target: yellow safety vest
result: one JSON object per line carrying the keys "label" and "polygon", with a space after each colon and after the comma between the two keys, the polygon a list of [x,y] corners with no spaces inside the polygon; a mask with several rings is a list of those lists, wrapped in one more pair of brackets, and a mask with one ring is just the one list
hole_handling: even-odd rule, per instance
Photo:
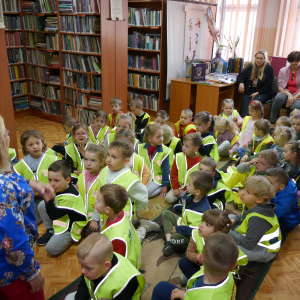
{"label": "yellow safety vest", "polygon": [[[224,197],[225,195],[226,202],[230,202],[234,200],[234,195],[232,191],[223,183],[219,180],[215,189],[212,189],[212,190],[208,192],[207,197],[211,196],[225,190],[226,191]],[[216,200],[218,201],[213,203],[221,210],[224,210],[225,208],[220,200]]]}
{"label": "yellow safety vest", "polygon": [[[237,110],[233,109],[233,117],[237,117],[238,115],[238,114]],[[225,113],[222,113],[219,115],[225,118],[228,119],[228,117]]]}
{"label": "yellow safety vest", "polygon": [[114,128],[116,127],[117,121],[120,115],[120,114],[117,115],[115,121],[115,125],[116,126],[112,127],[112,114],[110,114],[108,115],[109,121],[109,128],[111,132],[115,132]]}
{"label": "yellow safety vest", "polygon": [[[142,120],[143,121],[148,118],[148,123],[147,121],[146,127],[150,122],[150,117],[148,113],[145,113]],[[141,129],[139,129],[138,133],[143,133],[141,132],[145,129],[143,128]],[[134,129],[135,127],[135,121],[133,121]]]}
{"label": "yellow safety vest", "polygon": [[58,160],[61,160],[62,159],[60,155],[58,155],[58,153],[50,148],[47,148],[47,151],[44,153],[48,155],[57,157]]}
{"label": "yellow safety vest", "polygon": [[194,211],[192,210],[187,209],[186,210],[185,205],[182,210],[182,217],[179,218],[177,222],[178,227],[179,226],[184,226],[181,224],[183,219],[184,225],[195,229],[196,228],[198,228],[200,223],[202,222],[203,214],[204,213]]}
{"label": "yellow safety vest", "polygon": [[74,143],[74,139],[71,133],[70,133],[66,135],[67,144],[69,144]]}
{"label": "yellow safety vest", "polygon": [[134,175],[138,176],[141,181],[142,181],[142,177],[144,168],[144,158],[139,155],[140,154],[133,153],[133,157],[132,162],[133,160],[133,165],[132,170],[131,170]]}
{"label": "yellow safety vest", "polygon": [[104,141],[105,136],[109,130],[109,127],[106,125],[100,129],[96,137],[95,137],[90,125],[88,128],[89,130],[89,137],[92,143],[96,144],[103,143]]}
{"label": "yellow safety vest", "polygon": [[274,143],[274,139],[268,134],[262,141],[260,141],[259,145],[255,148],[254,149],[255,145],[255,143],[253,140],[253,145],[252,152],[254,155],[259,153],[262,147],[263,146],[267,144],[272,143],[272,144]]}
{"label": "yellow safety vest", "polygon": [[[216,140],[213,136],[210,135],[202,139],[202,142],[203,146],[211,144],[213,144],[213,147],[210,152],[209,155],[211,157],[217,162],[219,161],[219,157],[218,146]],[[202,158],[206,157],[207,156],[202,156],[198,150],[198,155]]]}
{"label": "yellow safety vest", "polygon": [[196,125],[194,123],[190,124],[187,124],[185,128],[183,130],[183,136],[181,136],[180,126],[180,122],[179,120],[176,124],[175,122],[175,126],[178,137],[181,138],[186,135],[187,135],[190,130],[194,129],[196,132]]}
{"label": "yellow safety vest", "polygon": [[9,148],[9,153],[11,161],[12,160],[15,158],[16,158],[16,150],[13,148]]}
{"label": "yellow safety vest", "polygon": [[174,156],[175,150],[179,141],[180,142],[182,141],[179,138],[175,137],[173,137],[169,146],[170,149],[172,150],[169,155],[169,160],[170,170],[171,170],[174,160]]}

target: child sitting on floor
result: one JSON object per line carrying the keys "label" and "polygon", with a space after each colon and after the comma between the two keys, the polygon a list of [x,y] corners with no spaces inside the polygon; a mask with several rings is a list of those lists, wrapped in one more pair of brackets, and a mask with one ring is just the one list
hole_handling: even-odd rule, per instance
{"label": "child sitting on floor", "polygon": [[119,116],[123,114],[121,110],[122,106],[122,100],[116,97],[113,97],[110,101],[110,105],[113,113],[108,115],[108,120],[107,125],[109,126],[110,132],[114,132]]}
{"label": "child sitting on floor", "polygon": [[292,127],[291,123],[291,119],[289,117],[285,116],[282,116],[278,118],[275,124],[276,129],[278,125],[279,126],[285,126],[290,128]]}
{"label": "child sitting on floor", "polygon": [[228,120],[233,122],[238,127],[242,126],[243,120],[242,118],[236,109],[234,109],[234,101],[231,99],[224,99],[221,104],[222,111],[220,115],[221,116]]}
{"label": "child sitting on floor", "polygon": [[82,197],[75,187],[71,183],[71,167],[65,161],[61,160],[53,163],[48,170],[49,183],[52,187],[55,193],[55,199],[47,201],[45,200],[40,202],[38,209],[47,232],[37,239],[37,245],[42,246],[46,245],[46,252],[51,255],[58,255],[62,253],[72,244],[72,240],[79,242],[82,230],[87,223],[87,214]]}
{"label": "child sitting on floor", "polygon": [[299,226],[300,216],[298,204],[297,187],[293,180],[289,179],[288,174],[281,168],[273,168],[267,172],[266,176],[267,180],[271,183],[274,189],[275,193],[275,198],[270,201],[276,205],[275,213],[277,217],[282,231],[289,231],[294,229],[298,224]]}
{"label": "child sitting on floor", "polygon": [[154,123],[160,126],[162,126],[166,125],[169,119],[169,115],[165,110],[161,110],[157,112]]}
{"label": "child sitting on floor", "polygon": [[289,177],[296,180],[298,177],[300,173],[300,142],[296,141],[289,141],[284,147],[283,157],[284,157],[283,165],[283,169],[289,174]]}
{"label": "child sitting on floor", "polygon": [[184,109],[181,113],[179,121],[175,123],[174,135],[181,140],[182,143],[183,141],[183,137],[188,134],[196,132],[196,127],[194,123],[192,121],[193,116],[193,112],[189,109]]}
{"label": "child sitting on floor", "polygon": [[173,300],[202,299],[219,299],[226,300],[235,299],[236,291],[236,286],[232,275],[230,271],[236,266],[239,250],[232,238],[226,234],[217,232],[210,235],[206,240],[202,255],[203,259],[203,266],[200,271],[194,274],[188,282],[186,292],[171,283],[164,281],[156,285],[153,291],[151,300]]}
{"label": "child sitting on floor", "polygon": [[185,135],[183,139],[183,146],[182,153],[178,153],[175,158],[171,171],[171,177],[172,189],[167,193],[166,200],[169,203],[175,203],[182,194],[186,189],[186,184],[188,183],[189,175],[198,169],[198,166],[201,159],[197,154],[199,149],[202,144],[202,140],[200,136],[196,133],[190,133],[192,134]]}
{"label": "child sitting on floor", "polygon": [[207,156],[213,157],[212,158],[217,162],[219,161],[219,157],[218,146],[213,134],[214,128],[214,120],[212,116],[211,116],[209,112],[204,111],[199,113],[195,116],[194,120],[196,127],[197,133],[201,135],[202,141],[202,145],[198,151],[201,157],[203,158]]}
{"label": "child sitting on floor", "polygon": [[276,204],[269,202],[275,195],[273,187],[265,177],[261,176],[250,176],[244,182],[244,187],[240,193],[241,200],[244,205],[242,213],[237,216],[230,214],[229,216],[235,228],[229,233],[233,238],[239,247],[248,257],[249,261],[263,262],[266,263],[275,257],[281,246],[281,233],[277,217],[275,213]]}
{"label": "child sitting on floor", "polygon": [[291,111],[290,116],[291,121],[293,117],[293,116],[300,113],[300,110],[299,109],[295,109]]}
{"label": "child sitting on floor", "polygon": [[89,137],[91,142],[95,144],[104,144],[104,139],[106,135],[110,133],[109,126],[106,125],[107,121],[107,114],[104,110],[99,110],[94,114],[93,119],[93,124],[88,127],[89,131]]}
{"label": "child sitting on floor", "polygon": [[255,122],[254,127],[254,133],[255,135],[249,144],[247,148],[243,157],[241,158],[240,163],[248,161],[250,161],[253,159],[258,157],[259,152],[268,149],[270,149],[274,142],[274,139],[270,136],[269,131],[270,133],[270,123],[268,120],[264,119],[260,119]]}
{"label": "child sitting on floor", "polygon": [[82,273],[81,280],[78,286],[77,292],[69,293],[65,299],[66,300],[73,300],[78,299],[82,300],[97,299],[139,299],[144,288],[145,282],[144,278],[128,259],[124,258],[122,255],[113,252],[113,246],[109,238],[104,235],[94,233],[87,237],[79,246],[77,252],[78,260],[81,266]]}
{"label": "child sitting on floor", "polygon": [[202,219],[203,212],[210,209],[206,194],[213,188],[213,179],[211,174],[205,171],[196,171],[191,173],[188,180],[186,193],[182,194],[182,199],[184,202],[184,206],[179,205],[182,209],[182,217],[180,217],[176,214],[168,210],[164,211],[162,215],[163,224],[166,241],[162,251],[165,256],[169,256],[175,253],[177,247],[182,248],[186,248],[188,244],[194,226],[198,226]]}
{"label": "child sitting on floor", "polygon": [[275,130],[273,135],[274,141],[275,143],[269,148],[279,154],[280,160],[281,160],[285,159],[283,157],[284,148],[285,144],[291,140],[292,140],[293,136],[293,132],[291,128],[283,126],[277,126]]}
{"label": "child sitting on floor", "polygon": [[300,138],[300,113],[294,115],[291,121],[292,127],[295,130],[296,138],[299,142]]}

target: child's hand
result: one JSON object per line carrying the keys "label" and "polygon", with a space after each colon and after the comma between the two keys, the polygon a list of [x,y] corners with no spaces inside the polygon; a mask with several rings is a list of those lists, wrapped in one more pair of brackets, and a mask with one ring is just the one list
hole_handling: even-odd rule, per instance
{"label": "child's hand", "polygon": [[97,231],[98,229],[98,224],[95,220],[91,220],[89,224],[89,228],[93,231]]}
{"label": "child's hand", "polygon": [[258,158],[255,158],[251,160],[252,161],[246,162],[246,167],[248,167],[254,164],[258,163]]}
{"label": "child's hand", "polygon": [[248,145],[249,144],[245,144],[244,143],[243,148],[247,149]]}
{"label": "child's hand", "polygon": [[162,187],[162,189],[159,197],[164,198],[166,197],[167,191],[167,187]]}
{"label": "child's hand", "polygon": [[172,234],[177,232],[176,229],[175,225],[174,227],[173,225],[171,233],[172,233]]}
{"label": "child's hand", "polygon": [[57,143],[58,146],[63,147],[65,146],[64,142],[61,142]]}
{"label": "child's hand", "polygon": [[179,190],[179,196],[181,196],[184,192],[184,190]]}
{"label": "child's hand", "polygon": [[182,300],[184,299],[185,291],[181,290],[177,288],[173,290],[171,294],[171,300],[179,299]]}
{"label": "child's hand", "polygon": [[238,121],[237,117],[234,117],[232,118],[233,122],[237,123],[236,122]]}
{"label": "child's hand", "polygon": [[248,156],[249,155],[244,155],[240,162],[240,163],[247,162]]}
{"label": "child's hand", "polygon": [[236,222],[235,219],[231,218],[230,220],[231,220],[233,226]]}
{"label": "child's hand", "polygon": [[229,155],[232,156],[233,152],[232,154],[232,150],[229,150]]}
{"label": "child's hand", "polygon": [[204,259],[203,261],[203,255],[200,253],[198,256],[198,260],[200,264],[203,264]]}
{"label": "child's hand", "polygon": [[243,120],[239,120],[241,121],[237,121],[237,123],[236,123],[239,128],[240,124],[241,126],[243,122]]}
{"label": "child's hand", "polygon": [[84,144],[80,144],[78,147],[78,151],[80,152],[83,157],[84,157],[84,153],[85,149],[84,150],[85,146]]}
{"label": "child's hand", "polygon": [[173,189],[173,194],[174,196],[179,197],[180,193],[180,190],[178,189],[174,190]]}
{"label": "child's hand", "polygon": [[79,176],[82,172],[83,171],[74,170],[74,174],[78,175]]}

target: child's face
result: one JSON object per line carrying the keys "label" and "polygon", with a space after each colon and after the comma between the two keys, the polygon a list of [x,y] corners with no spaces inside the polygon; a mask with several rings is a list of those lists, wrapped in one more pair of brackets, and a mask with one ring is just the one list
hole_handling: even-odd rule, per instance
{"label": "child's face", "polygon": [[268,161],[264,158],[260,156],[258,156],[258,161],[255,166],[257,172],[263,172],[275,166],[270,165]]}
{"label": "child's face", "polygon": [[158,124],[156,125],[161,126],[166,125],[167,122],[162,118],[158,116],[155,118],[155,124]]}
{"label": "child's face", "polygon": [[254,125],[254,134],[259,137],[264,137],[265,136],[263,132],[260,130],[258,130]]}
{"label": "child's face", "polygon": [[149,135],[148,140],[150,144],[150,145],[155,146],[164,144],[163,143],[163,134],[162,130],[157,130],[154,135],[150,137]]}
{"label": "child's face", "polygon": [[188,124],[191,120],[191,117],[189,115],[182,113],[181,112],[180,120],[180,124],[184,126]]}
{"label": "child's face", "polygon": [[118,114],[121,108],[121,106],[116,103],[112,103],[111,105],[111,109],[114,115]]}
{"label": "child's face", "polygon": [[132,112],[135,116],[137,116],[141,115],[143,111],[142,107],[138,108],[135,106],[130,106],[130,108]]}
{"label": "child's face", "polygon": [[25,143],[25,150],[29,152],[32,157],[36,159],[41,157],[42,153],[43,144],[41,140],[42,139],[37,138],[33,136],[30,136]]}
{"label": "child's face", "polygon": [[100,277],[107,271],[105,267],[105,263],[98,263],[99,259],[100,258],[97,258],[93,255],[89,254],[83,259],[78,258],[78,260],[81,265],[81,270],[83,275],[89,280],[94,280],[99,278]]}
{"label": "child's face", "polygon": [[232,113],[233,109],[233,105],[229,103],[226,103],[222,108],[226,115],[230,115]]}
{"label": "child's face", "polygon": [[101,214],[107,214],[107,207],[103,196],[99,191],[97,198],[97,199],[95,203],[95,209]]}
{"label": "child's face", "polygon": [[122,119],[118,119],[117,125],[116,132],[122,129],[127,129],[131,130],[131,129],[127,120]]}
{"label": "child's face", "polygon": [[254,119],[259,119],[260,117],[260,111],[258,110],[256,110],[249,106],[249,115]]}
{"label": "child's face", "polygon": [[188,193],[195,196],[197,192],[197,191],[194,187],[194,181],[190,176],[186,186],[186,189]]}
{"label": "child's face", "polygon": [[300,132],[300,119],[296,118],[293,118],[291,122],[292,126],[297,134]]}
{"label": "child's face", "polygon": [[286,186],[285,185],[278,182],[277,182],[275,177],[267,176],[266,175],[266,179],[270,182],[274,189],[275,193],[276,194],[281,191],[285,189]]}
{"label": "child's face", "polygon": [[82,128],[80,128],[76,130],[74,136],[75,134],[75,142],[78,144],[83,144],[81,143],[85,144],[87,140],[88,136],[88,133]]}
{"label": "child's face", "polygon": [[291,146],[288,144],[287,143],[284,147],[284,150],[283,154],[284,160],[290,162],[294,160],[297,154],[296,152],[292,152]]}
{"label": "child's face", "polygon": [[191,140],[186,140],[184,141],[183,142],[182,151],[185,155],[189,157],[193,157],[197,154],[198,148],[193,145],[193,141]]}
{"label": "child's face", "polygon": [[224,133],[226,131],[227,127],[224,127],[217,125],[215,127],[216,132],[217,131],[219,131],[217,132],[221,134]]}
{"label": "child's face", "polygon": [[121,170],[129,161],[131,159],[127,158],[124,158],[121,151],[117,149],[113,148],[108,148],[108,151],[106,161],[107,166],[110,170],[115,171]]}
{"label": "child's face", "polygon": [[62,126],[65,133],[68,134],[72,132],[73,125],[72,127],[72,125],[70,126],[64,125]]}
{"label": "child's face", "polygon": [[200,135],[204,133],[208,132],[208,128],[210,127],[210,122],[206,123],[206,124],[201,121],[200,119],[196,119],[194,122],[195,124],[197,133],[201,134]]}
{"label": "child's face", "polygon": [[280,132],[279,130],[275,130],[273,136],[275,143],[280,145],[281,144],[283,143],[285,139],[280,137]]}
{"label": "child's face", "polygon": [[198,232],[199,236],[203,237],[204,239],[208,238],[211,234],[215,232],[214,226],[208,224],[207,222],[203,221],[199,224]]}
{"label": "child's face", "polygon": [[93,123],[96,129],[99,130],[105,126],[106,124],[106,122],[104,118],[102,117],[98,117],[94,119]]}
{"label": "child's face", "polygon": [[248,209],[252,209],[254,207],[258,204],[262,202],[263,202],[264,199],[260,198],[258,198],[254,195],[248,189],[244,187],[240,192],[239,195],[240,193],[241,202],[246,205]]}
{"label": "child's face", "polygon": [[202,171],[206,171],[212,174],[213,177],[215,174],[215,170],[212,169],[214,168],[208,165],[201,164],[201,161],[198,168],[198,170]]}
{"label": "child's face", "polygon": [[55,193],[57,193],[65,191],[69,186],[69,184],[71,180],[71,179],[69,176],[66,180],[63,176],[61,171],[57,172],[49,171],[48,174],[48,179],[49,183],[52,187],[53,188]]}
{"label": "child's face", "polygon": [[96,174],[100,172],[101,166],[101,162],[99,158],[99,156],[94,153],[87,151],[85,151],[84,164],[85,169],[91,173],[92,174]]}

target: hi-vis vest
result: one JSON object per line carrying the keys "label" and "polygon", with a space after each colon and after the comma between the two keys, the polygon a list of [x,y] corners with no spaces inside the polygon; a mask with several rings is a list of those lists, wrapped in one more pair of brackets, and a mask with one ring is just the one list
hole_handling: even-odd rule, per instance
{"label": "hi-vis vest", "polygon": [[[218,146],[214,137],[210,135],[208,136],[201,140],[203,141],[202,142],[203,146],[213,144],[213,147],[210,152],[209,155],[211,157],[217,162],[219,161],[219,157]],[[207,156],[202,156],[198,150],[198,155],[202,158],[206,157]]]}
{"label": "hi-vis vest", "polygon": [[128,217],[124,213],[123,218],[117,223],[112,224],[111,226],[107,227],[107,221],[101,229],[101,234],[105,235],[112,241],[116,239],[121,240],[126,244],[126,249],[125,256],[138,270],[140,267],[142,262],[141,253],[141,244],[139,238],[135,229]]}
{"label": "hi-vis vest", "polygon": [[145,147],[144,149],[145,143],[142,144],[139,144],[138,150],[140,155],[144,158],[145,162],[148,167],[150,171],[150,181],[155,180],[153,181],[159,185],[163,184],[162,183],[162,169],[161,167],[162,163],[168,156],[171,151],[171,149],[163,145],[162,146],[163,151],[161,152],[156,152],[154,156],[151,161],[151,163],[148,155],[148,151]]}
{"label": "hi-vis vest", "polygon": [[[236,229],[236,231],[244,235],[246,234],[248,227],[248,222],[250,218],[254,216],[262,218],[268,222],[272,225],[272,228],[263,235],[257,245],[267,248],[268,253],[269,252],[277,252],[280,250],[282,237],[277,217],[275,214],[273,217],[268,217],[258,213],[252,212],[254,213],[249,213],[244,220],[242,218],[242,222],[240,226]],[[243,209],[242,216],[244,211]]]}
{"label": "hi-vis vest", "polygon": [[183,189],[186,185],[189,179],[190,174],[198,170],[198,167],[200,162],[196,164],[191,168],[188,171],[187,166],[187,159],[185,155],[181,152],[182,153],[178,153],[175,158],[176,164],[178,171],[178,182],[180,186],[180,189]]}
{"label": "hi-vis vest", "polygon": [[[116,133],[112,133],[107,135],[108,147],[109,145],[109,144],[113,142],[114,140],[115,142],[115,137]],[[138,141],[135,137],[135,142],[134,147],[135,149],[137,142],[138,144]]]}
{"label": "hi-vis vest", "polygon": [[260,151],[262,147],[263,146],[267,144],[272,143],[272,144],[274,143],[274,139],[268,134],[262,141],[260,141],[259,145],[255,148],[253,147],[255,147],[254,143],[255,144],[253,140],[253,145],[252,152],[254,154],[258,154]]}
{"label": "hi-vis vest", "polygon": [[132,158],[133,158],[132,161],[133,163],[132,170],[131,170],[134,175],[138,176],[140,180],[142,180],[142,176],[144,168],[144,158],[139,155],[140,154],[133,153]]}
{"label": "hi-vis vest", "polygon": [[[148,113],[145,113],[142,120],[143,121],[148,118],[148,123],[147,121],[146,127],[150,122],[150,117]],[[142,129],[138,129],[140,130],[136,132],[138,133],[142,133],[144,129],[145,128],[140,128]],[[135,129],[135,122],[133,119],[133,126]]]}
{"label": "hi-vis vest", "polygon": [[[247,124],[251,118],[251,116],[245,116],[242,124],[242,128],[240,133],[242,133],[245,129],[247,125]],[[253,138],[255,136],[254,129],[253,131]]]}
{"label": "hi-vis vest", "polygon": [[184,296],[184,300],[204,299],[225,300],[234,300],[236,297],[236,286],[232,275],[230,271],[226,278],[221,284],[214,286],[191,287],[200,277],[204,276],[204,266],[202,266],[200,270],[193,275],[190,279],[187,284],[187,289]]}
{"label": "hi-vis vest", "polygon": [[89,281],[85,276],[85,281],[88,288],[91,299],[96,300],[107,299],[107,300],[115,298],[119,294],[123,291],[129,282],[133,277],[136,277],[138,282],[138,287],[131,299],[134,300],[139,300],[145,284],[145,280],[143,276],[132,264],[130,261],[117,253],[114,253],[118,260],[118,263],[109,270],[109,271],[99,284],[95,288],[93,281]]}
{"label": "hi-vis vest", "polygon": [[168,147],[172,150],[169,154],[169,158],[170,170],[171,170],[174,160],[174,155],[176,147],[179,141],[180,142],[181,142],[179,138],[175,137],[173,137],[169,146]]}
{"label": "hi-vis vest", "polygon": [[188,124],[183,128],[182,133],[183,131],[183,136],[181,136],[180,123],[180,119],[176,124],[175,122],[175,127],[177,134],[178,137],[181,138],[186,135],[187,135],[190,130],[194,129],[196,133],[196,126],[193,122],[193,124]]}
{"label": "hi-vis vest", "polygon": [[22,176],[26,179],[30,179],[38,181],[47,184],[48,182],[48,169],[51,164],[57,160],[57,158],[58,157],[45,154],[44,154],[41,160],[35,173],[32,172],[30,168],[23,159],[13,166],[14,169],[17,174]]}
{"label": "hi-vis vest", "polygon": [[92,143],[96,144],[103,143],[104,141],[105,136],[109,130],[109,128],[106,124],[105,126],[101,128],[98,132],[97,136],[95,137],[90,125],[88,128],[89,130],[89,137]]}
{"label": "hi-vis vest", "polygon": [[[84,166],[79,152],[77,148],[75,143],[73,143],[66,146],[65,147],[66,152],[66,156],[69,155],[72,159],[73,163],[73,167],[78,171],[82,171]],[[72,172],[71,177],[76,178],[78,178],[78,175]],[[86,150],[87,146],[92,142],[88,142],[85,147]]]}
{"label": "hi-vis vest", "polygon": [[[225,195],[226,202],[230,202],[234,200],[234,195],[232,191],[223,183],[219,180],[215,189],[212,189],[212,190],[208,192],[207,197],[209,200],[209,196],[212,196],[223,191],[225,191],[224,197]],[[218,200],[212,204],[216,205],[220,210],[224,210],[226,208],[220,200]]]}
{"label": "hi-vis vest", "polygon": [[[240,138],[239,134],[236,133],[234,137],[231,142],[231,149],[234,145]],[[236,158],[236,154],[232,155],[229,155],[229,157],[233,160],[237,160]],[[216,131],[215,134],[215,139],[217,140],[218,135],[218,131]]]}
{"label": "hi-vis vest", "polygon": [[113,125],[115,125],[113,128],[112,123],[112,114],[110,114],[108,115],[109,121],[109,128],[111,132],[114,132],[114,128],[116,127],[117,121],[120,115],[120,114],[117,115],[115,120],[115,124]]}
{"label": "hi-vis vest", "polygon": [[15,158],[16,158],[16,150],[13,148],[9,148],[9,153],[11,161],[12,160]]}
{"label": "hi-vis vest", "polygon": [[73,143],[74,143],[74,141],[73,137],[71,133],[67,134],[66,137],[67,145]]}
{"label": "hi-vis vest", "polygon": [[82,198],[84,201],[85,208],[87,212],[88,220],[89,221],[91,221],[94,210],[94,206],[98,195],[99,189],[99,174],[98,176],[90,186],[89,189],[90,190],[86,190],[85,182],[85,178],[86,170],[79,175],[78,180],[78,189]]}
{"label": "hi-vis vest", "polygon": [[[238,115],[238,114],[237,110],[233,109],[233,117],[237,117]],[[225,118],[228,119],[228,117],[224,112],[219,115]]]}
{"label": "hi-vis vest", "polygon": [[[86,217],[86,221],[75,221],[71,226],[71,234],[73,241],[78,242],[81,238],[81,233],[84,227],[88,222],[87,218],[87,214],[84,206],[84,202],[80,194],[77,196],[73,194],[63,194],[55,197],[54,201],[54,205],[59,208],[66,208],[76,212]],[[69,215],[67,214],[62,217],[58,219],[53,221],[54,235],[58,235],[62,234],[68,230],[70,223]]]}
{"label": "hi-vis vest", "polygon": [[[237,278],[239,278],[239,270],[240,268],[248,263],[248,257],[243,251],[239,249],[239,255],[237,261],[237,267],[231,271],[232,275]],[[199,229],[194,229],[192,232],[192,238],[196,245],[196,250],[197,254],[202,254],[204,245],[205,245],[205,241],[204,238],[199,235],[198,230]]]}
{"label": "hi-vis vest", "polygon": [[[139,178],[131,172],[129,168],[127,168],[124,172],[117,177],[111,182],[109,183],[117,184],[124,187],[126,189],[127,193],[131,187],[134,183],[139,181]],[[134,198],[132,203],[130,198],[129,197],[126,205],[123,210],[130,220],[135,219],[136,213],[136,205],[135,200]],[[99,183],[100,187],[106,184],[106,175],[108,167],[106,166],[105,168],[101,170],[99,177]],[[106,220],[106,218],[103,219]]]}
{"label": "hi-vis vest", "polygon": [[47,148],[47,151],[44,153],[48,155],[57,157],[58,160],[61,160],[62,159],[61,156],[58,155],[58,153],[50,148]]}

